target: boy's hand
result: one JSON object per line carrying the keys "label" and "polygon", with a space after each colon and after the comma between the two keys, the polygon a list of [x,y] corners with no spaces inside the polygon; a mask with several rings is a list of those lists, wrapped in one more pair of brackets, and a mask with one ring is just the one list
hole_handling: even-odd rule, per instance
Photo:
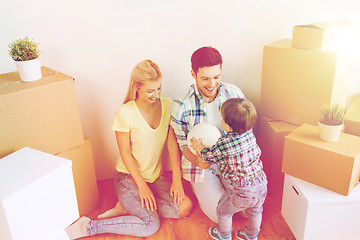
{"label": "boy's hand", "polygon": [[200,154],[201,150],[205,147],[201,144],[201,140],[203,139],[199,138],[197,139],[194,137],[190,139],[190,146],[198,153],[196,154]]}

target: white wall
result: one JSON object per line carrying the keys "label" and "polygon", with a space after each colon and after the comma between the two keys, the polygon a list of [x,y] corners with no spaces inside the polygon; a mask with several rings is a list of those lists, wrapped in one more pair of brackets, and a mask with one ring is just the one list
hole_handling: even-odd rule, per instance
{"label": "white wall", "polygon": [[15,66],[8,54],[8,43],[27,34],[41,44],[41,64],[74,77],[83,127],[84,135],[91,139],[99,179],[110,178],[118,153],[113,132],[110,131],[115,109],[120,105],[125,94],[131,69],[137,62],[148,58],[157,62],[163,73],[163,95],[175,98],[193,82],[190,73],[190,57],[193,51],[202,46],[209,45],[215,47],[222,53],[224,61],[223,81],[234,83],[241,88],[247,97],[258,105],[260,92],[262,57],[262,50],[264,45],[283,38],[291,38],[293,25],[343,19],[359,22],[360,1],[356,0],[262,0],[246,1],[240,0],[210,1],[184,0],[180,1],[162,0],[105,0],[101,1],[81,0],[63,0],[59,1],[39,0],[2,0],[0,4],[0,73],[15,71]]}

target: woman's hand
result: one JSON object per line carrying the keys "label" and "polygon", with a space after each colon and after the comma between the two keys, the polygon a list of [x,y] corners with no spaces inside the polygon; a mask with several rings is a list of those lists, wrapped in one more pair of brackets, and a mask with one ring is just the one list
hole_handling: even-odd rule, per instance
{"label": "woman's hand", "polygon": [[156,201],[154,196],[151,190],[146,183],[139,187],[139,194],[142,207],[147,209],[148,210],[154,211],[157,210]]}
{"label": "woman's hand", "polygon": [[185,195],[183,187],[181,180],[179,181],[175,181],[173,180],[171,185],[170,192],[171,197],[174,199],[174,203],[178,205],[179,206],[181,205],[185,197]]}

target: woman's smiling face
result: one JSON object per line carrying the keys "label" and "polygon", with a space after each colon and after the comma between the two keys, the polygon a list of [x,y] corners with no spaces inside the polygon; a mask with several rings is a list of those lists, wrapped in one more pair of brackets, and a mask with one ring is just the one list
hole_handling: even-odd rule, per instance
{"label": "woman's smiling face", "polygon": [[161,78],[155,81],[150,81],[145,83],[140,87],[138,88],[137,93],[137,99],[143,101],[150,103],[154,103],[159,99],[161,92],[162,83]]}

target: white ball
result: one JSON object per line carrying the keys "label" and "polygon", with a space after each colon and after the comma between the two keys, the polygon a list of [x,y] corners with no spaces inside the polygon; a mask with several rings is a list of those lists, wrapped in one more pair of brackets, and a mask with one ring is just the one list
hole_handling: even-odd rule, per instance
{"label": "white ball", "polygon": [[210,147],[214,145],[217,141],[221,135],[220,131],[213,125],[208,123],[201,123],[192,127],[189,132],[187,136],[187,141],[190,151],[196,155],[196,151],[192,148],[191,149],[190,139],[194,137],[198,139],[199,138],[203,139],[201,141],[202,145],[206,147]]}

